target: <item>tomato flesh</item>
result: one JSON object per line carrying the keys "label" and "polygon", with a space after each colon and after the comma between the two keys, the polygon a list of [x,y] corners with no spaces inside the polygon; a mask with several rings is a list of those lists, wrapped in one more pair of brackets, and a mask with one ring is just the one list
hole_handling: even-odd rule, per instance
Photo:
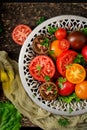
{"label": "tomato flesh", "polygon": [[21,24],[17,26],[16,26],[13,31],[12,33],[12,37],[15,42],[16,43],[20,45],[22,45],[26,39],[27,37],[31,32],[32,31],[31,28],[26,25],[22,24]]}
{"label": "tomato flesh", "polygon": [[46,81],[45,78],[45,76],[50,76],[48,77],[52,78],[55,72],[55,66],[52,60],[47,56],[43,55],[38,55],[40,56],[37,56],[33,59],[29,65],[29,71],[30,73],[33,77],[34,78],[37,80],[42,81]]}
{"label": "tomato flesh", "polygon": [[73,64],[69,66],[66,70],[66,76],[67,80],[71,82],[72,83],[76,84],[80,83],[84,80],[86,76],[86,72],[84,67],[83,66],[79,64],[73,63]]}
{"label": "tomato flesh", "polygon": [[57,68],[59,72],[62,76],[65,76],[66,66],[72,63],[74,59],[77,55],[77,52],[70,50],[66,50],[68,51],[64,51],[57,59],[56,62]]}

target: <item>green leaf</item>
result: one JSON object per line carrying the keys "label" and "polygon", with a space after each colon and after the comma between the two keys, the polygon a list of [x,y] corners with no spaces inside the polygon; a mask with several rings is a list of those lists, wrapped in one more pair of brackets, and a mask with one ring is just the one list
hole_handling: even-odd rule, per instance
{"label": "green leaf", "polygon": [[49,47],[49,39],[47,38],[45,38],[41,44],[42,46]]}
{"label": "green leaf", "polygon": [[59,77],[58,80],[58,82],[63,83],[67,81],[67,79],[62,77]]}
{"label": "green leaf", "polygon": [[58,86],[59,88],[63,88],[63,84],[60,82],[59,81]]}
{"label": "green leaf", "polygon": [[87,36],[87,26],[85,29],[84,27],[81,31]]}
{"label": "green leaf", "polygon": [[52,86],[48,86],[47,91],[51,91],[53,87]]}
{"label": "green leaf", "polygon": [[54,34],[54,32],[59,28],[55,27],[48,26],[48,30],[47,28],[49,34],[52,34],[50,35]]}
{"label": "green leaf", "polygon": [[39,72],[41,70],[41,66],[39,65],[37,65],[36,68]]}
{"label": "green leaf", "polygon": [[40,17],[39,20],[37,20],[36,24],[38,25],[45,21],[46,20],[45,17]]}
{"label": "green leaf", "polygon": [[44,77],[46,81],[50,81],[50,76],[47,75]]}
{"label": "green leaf", "polygon": [[62,118],[58,119],[58,122],[60,126],[67,127],[65,126],[69,125],[70,122],[69,122],[67,118]]}
{"label": "green leaf", "polygon": [[5,103],[0,103],[0,130],[20,130],[21,125],[20,122],[22,118],[22,116],[17,110],[14,106],[14,105],[9,102],[3,102]]}
{"label": "green leaf", "polygon": [[80,98],[77,97],[75,93],[76,92],[73,93],[68,96],[58,96],[58,100],[61,101],[62,101],[68,104],[69,103],[73,101],[80,102],[81,101]]}
{"label": "green leaf", "polygon": [[54,50],[49,50],[49,54],[51,55],[54,54]]}
{"label": "green leaf", "polygon": [[87,65],[86,61],[82,55],[83,54],[78,54],[74,60],[73,62],[76,63],[78,63],[85,67]]}
{"label": "green leaf", "polygon": [[69,109],[69,113],[72,113],[73,109],[70,107]]}

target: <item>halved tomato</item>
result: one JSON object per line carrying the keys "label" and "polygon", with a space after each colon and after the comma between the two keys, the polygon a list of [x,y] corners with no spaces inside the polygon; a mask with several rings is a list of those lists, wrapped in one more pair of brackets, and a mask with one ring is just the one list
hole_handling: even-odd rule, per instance
{"label": "halved tomato", "polygon": [[46,82],[44,83],[39,87],[39,91],[42,98],[49,101],[52,100],[56,99],[58,95],[58,89],[56,85],[52,82]]}
{"label": "halved tomato", "polygon": [[22,24],[21,24],[17,26],[16,26],[13,31],[12,34],[12,38],[15,42],[16,43],[20,45],[23,45],[24,42],[27,37],[31,32],[32,31],[30,27],[26,25]]}
{"label": "halved tomato", "polygon": [[67,50],[65,51],[61,54],[60,54],[59,58],[58,56],[56,62],[57,68],[59,72],[62,76],[65,76],[66,70],[66,66],[72,63],[73,63],[73,61],[77,55],[77,52],[71,50]]}
{"label": "halved tomato", "polygon": [[86,76],[86,72],[84,67],[83,66],[79,64],[74,63],[70,65],[69,65],[67,69],[66,70],[66,77],[69,82],[76,84],[80,83],[84,80]]}
{"label": "halved tomato", "polygon": [[32,60],[31,61],[29,65],[29,71],[33,78],[39,81],[43,81],[42,82],[46,81],[46,79],[48,79],[52,78],[55,73],[55,66],[52,60],[50,60],[52,59],[47,56],[43,55],[39,55],[37,56]]}

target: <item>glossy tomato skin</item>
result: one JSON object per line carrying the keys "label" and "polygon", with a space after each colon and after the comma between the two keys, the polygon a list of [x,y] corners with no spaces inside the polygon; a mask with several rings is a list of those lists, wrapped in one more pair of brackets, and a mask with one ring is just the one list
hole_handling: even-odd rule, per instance
{"label": "glossy tomato skin", "polygon": [[80,83],[75,86],[75,92],[77,96],[81,99],[87,99],[87,81],[85,79],[84,81]]}
{"label": "glossy tomato skin", "polygon": [[61,40],[60,40],[59,44],[59,48],[64,51],[68,50],[70,47],[70,43],[67,39],[63,39]]}
{"label": "glossy tomato skin", "polygon": [[87,45],[83,47],[82,50],[82,54],[83,56],[86,60],[87,62]]}
{"label": "glossy tomato skin", "polygon": [[79,50],[82,49],[83,45],[84,46],[86,42],[86,37],[82,32],[78,31],[74,31],[70,33],[67,38],[69,41],[71,45],[71,48],[75,50]]}
{"label": "glossy tomato skin", "polygon": [[55,37],[59,40],[61,40],[65,38],[66,38],[67,34],[67,31],[63,28],[59,28],[55,33]]}
{"label": "glossy tomato skin", "polygon": [[73,61],[77,55],[77,52],[71,50],[67,50],[65,51],[57,58],[56,63],[57,68],[60,74],[65,77],[66,74],[65,73],[67,65],[71,64],[72,62],[73,64]]}
{"label": "glossy tomato skin", "polygon": [[57,81],[56,84],[58,87],[58,91],[59,95],[63,96],[67,96],[74,92],[75,88],[75,85],[74,84],[69,82],[70,81],[65,81],[67,82],[62,83],[62,87],[60,87],[60,85]]}
{"label": "glossy tomato skin", "polygon": [[64,51],[60,49],[59,46],[59,40],[55,40],[51,43],[50,47],[50,51],[53,51],[53,53],[49,54],[55,59]]}
{"label": "glossy tomato skin", "polygon": [[50,79],[54,76],[55,72],[55,66],[52,60],[52,59],[47,56],[43,55],[39,55],[35,57],[31,60],[31,61],[29,65],[29,71],[32,77],[37,80],[40,81],[45,82],[46,81],[45,77],[48,76]]}

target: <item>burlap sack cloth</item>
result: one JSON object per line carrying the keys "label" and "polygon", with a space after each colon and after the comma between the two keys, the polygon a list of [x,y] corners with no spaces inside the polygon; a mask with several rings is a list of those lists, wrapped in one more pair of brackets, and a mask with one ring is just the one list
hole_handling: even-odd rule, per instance
{"label": "burlap sack cloth", "polygon": [[[30,121],[41,128],[45,130],[79,130],[77,127],[78,122],[79,123],[84,123],[82,122],[87,121],[87,114],[82,115],[78,116],[71,117],[55,115],[41,108],[32,101],[29,97],[25,91],[23,87],[20,79],[18,70],[18,66],[17,62],[9,58],[8,53],[4,51],[0,51],[0,81],[2,84],[3,91],[5,96],[12,102],[19,111],[19,112],[25,116],[30,119]],[[67,127],[63,127],[58,124],[58,119],[60,119],[61,118],[67,118],[69,121],[70,122],[68,126]],[[86,124],[81,130],[85,130],[87,129]]]}

